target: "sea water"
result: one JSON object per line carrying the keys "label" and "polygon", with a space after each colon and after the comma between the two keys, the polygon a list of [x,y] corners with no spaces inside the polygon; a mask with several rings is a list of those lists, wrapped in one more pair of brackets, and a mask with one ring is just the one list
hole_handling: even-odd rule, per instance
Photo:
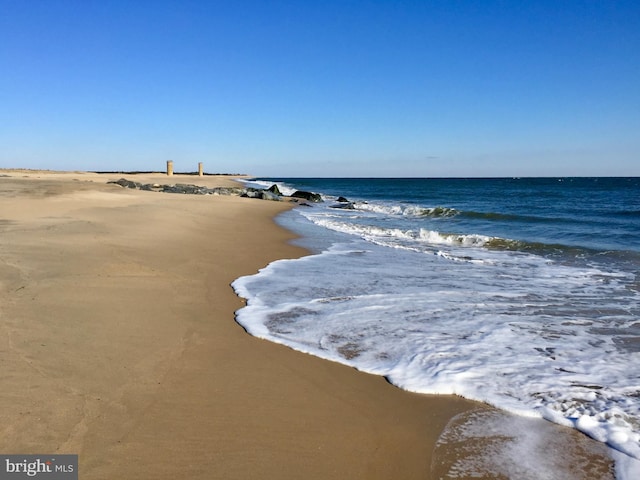
{"label": "sea water", "polygon": [[399,387],[413,392],[458,395],[487,403],[521,416],[538,417],[575,428],[616,450],[618,478],[640,478],[640,244],[640,178],[399,179],[290,179],[255,179],[252,184],[266,187],[276,183],[286,195],[297,189],[320,192],[325,202],[298,207],[277,219],[282,225],[300,234],[311,254],[299,259],[275,261],[255,275],[237,279],[232,287],[249,302],[237,314],[237,321],[253,335],[382,376]]}

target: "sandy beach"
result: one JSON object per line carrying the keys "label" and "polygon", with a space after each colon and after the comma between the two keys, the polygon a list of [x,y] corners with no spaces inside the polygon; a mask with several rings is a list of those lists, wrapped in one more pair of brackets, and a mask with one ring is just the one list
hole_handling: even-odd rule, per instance
{"label": "sandy beach", "polygon": [[[452,396],[429,396],[407,393],[376,377],[249,336],[234,320],[234,312],[244,304],[229,285],[235,278],[253,273],[275,259],[302,256],[306,252],[287,243],[293,236],[271,220],[291,204],[227,196],[180,195],[131,190],[106,182],[123,177],[142,182],[179,182],[210,186],[236,185],[230,176],[131,175],[0,170],[0,453],[78,453],[81,479],[218,479],[387,479],[440,478],[431,463],[436,440],[451,419],[462,412],[490,410],[487,406]],[[548,424],[573,441],[580,434]]]}

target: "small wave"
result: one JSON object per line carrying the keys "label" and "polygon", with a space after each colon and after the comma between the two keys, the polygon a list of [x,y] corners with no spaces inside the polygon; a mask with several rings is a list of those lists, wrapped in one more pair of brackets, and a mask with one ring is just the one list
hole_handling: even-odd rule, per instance
{"label": "small wave", "polygon": [[[413,243],[413,245],[421,244],[438,245],[447,245],[463,247],[482,247],[496,240],[492,237],[473,234],[466,234],[444,233],[433,230],[421,229],[417,231],[356,224],[331,220],[327,218],[316,218],[312,221],[318,225],[336,231],[358,236],[374,243],[394,247],[407,248],[416,250],[405,242]],[[381,242],[382,238],[387,241]],[[394,241],[403,243],[392,243]]]}
{"label": "small wave", "polygon": [[494,237],[472,234],[443,233],[436,231],[421,229],[419,233],[419,238],[420,240],[435,244],[444,244],[460,246],[483,247],[492,241]]}
{"label": "small wave", "polygon": [[339,221],[335,218],[313,218],[316,224],[332,230],[352,235],[356,235],[368,241],[385,246],[415,250],[421,250],[420,245],[427,246],[444,245],[456,247],[484,248],[488,250],[518,252],[548,257],[569,257],[574,258],[600,255],[604,252],[595,251],[584,248],[559,244],[551,244],[488,236],[477,234],[462,234],[425,229],[416,230],[404,230],[396,228],[385,228],[380,226],[364,225]]}
{"label": "small wave", "polygon": [[[600,252],[581,247],[571,246],[560,244],[550,244],[539,242],[533,242],[497,237],[487,236],[476,234],[467,234],[445,233],[427,230],[420,230],[420,239],[427,242],[437,244],[446,244],[465,247],[483,247],[491,250],[520,252],[542,256],[558,256],[583,257],[589,255],[603,254],[608,252]],[[618,254],[622,252],[612,252]]]}
{"label": "small wave", "polygon": [[547,254],[552,253],[557,253],[571,249],[578,251],[581,250],[557,244],[546,244],[538,242],[531,242],[493,237],[484,245],[488,248],[497,250],[518,251],[523,251],[529,253]]}
{"label": "small wave", "polygon": [[411,239],[415,238],[411,231],[405,231],[398,229],[380,227],[374,226],[362,225],[351,223],[332,220],[326,218],[312,218],[313,222],[320,226],[336,231],[353,235],[357,235],[366,239],[372,237],[391,237],[407,239]]}
{"label": "small wave", "polygon": [[354,202],[354,207],[359,210],[375,213],[389,215],[397,215],[417,217],[442,218],[446,218],[455,216],[459,213],[457,209],[446,207],[427,207],[399,205],[386,205],[363,202]]}
{"label": "small wave", "polygon": [[406,207],[404,214],[407,215],[413,215],[417,216],[437,218],[441,217],[446,218],[455,216],[459,213],[457,209],[446,207],[442,207],[437,207],[430,208],[410,207]]}

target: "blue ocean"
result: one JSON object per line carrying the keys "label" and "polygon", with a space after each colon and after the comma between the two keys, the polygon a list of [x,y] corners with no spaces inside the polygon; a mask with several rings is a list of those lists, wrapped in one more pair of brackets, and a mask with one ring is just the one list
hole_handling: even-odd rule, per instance
{"label": "blue ocean", "polygon": [[538,417],[575,428],[613,449],[626,466],[619,469],[619,478],[630,477],[625,471],[637,472],[640,458],[640,178],[500,178],[496,179],[266,178],[251,180],[253,186],[268,187],[275,183],[285,195],[301,189],[321,194],[324,202],[303,204],[277,218],[278,223],[300,235],[299,243],[311,253],[303,258],[276,261],[254,275],[238,279],[233,285],[238,294],[247,299],[247,306],[236,313],[238,322],[251,334],[380,376],[402,389],[428,394],[455,394],[490,404],[523,417]]}

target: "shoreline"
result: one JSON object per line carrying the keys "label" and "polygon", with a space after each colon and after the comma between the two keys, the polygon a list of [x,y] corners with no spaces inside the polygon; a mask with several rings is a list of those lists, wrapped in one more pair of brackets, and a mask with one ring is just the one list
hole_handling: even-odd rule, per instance
{"label": "shoreline", "polygon": [[[119,178],[115,174],[0,170],[0,198],[1,257],[0,298],[0,358],[4,358],[0,404],[0,453],[79,453],[81,478],[312,478],[437,478],[431,462],[439,435],[456,415],[496,411],[489,406],[454,396],[430,396],[409,393],[387,383],[384,379],[250,336],[234,319],[234,312],[244,305],[229,284],[238,277],[252,274],[276,259],[301,257],[306,251],[289,243],[295,236],[272,220],[292,204],[234,197],[176,195],[128,190],[105,182]],[[188,182],[210,186],[237,185],[231,176],[187,176]],[[177,181],[183,176],[158,174],[131,175],[145,181]]]}

